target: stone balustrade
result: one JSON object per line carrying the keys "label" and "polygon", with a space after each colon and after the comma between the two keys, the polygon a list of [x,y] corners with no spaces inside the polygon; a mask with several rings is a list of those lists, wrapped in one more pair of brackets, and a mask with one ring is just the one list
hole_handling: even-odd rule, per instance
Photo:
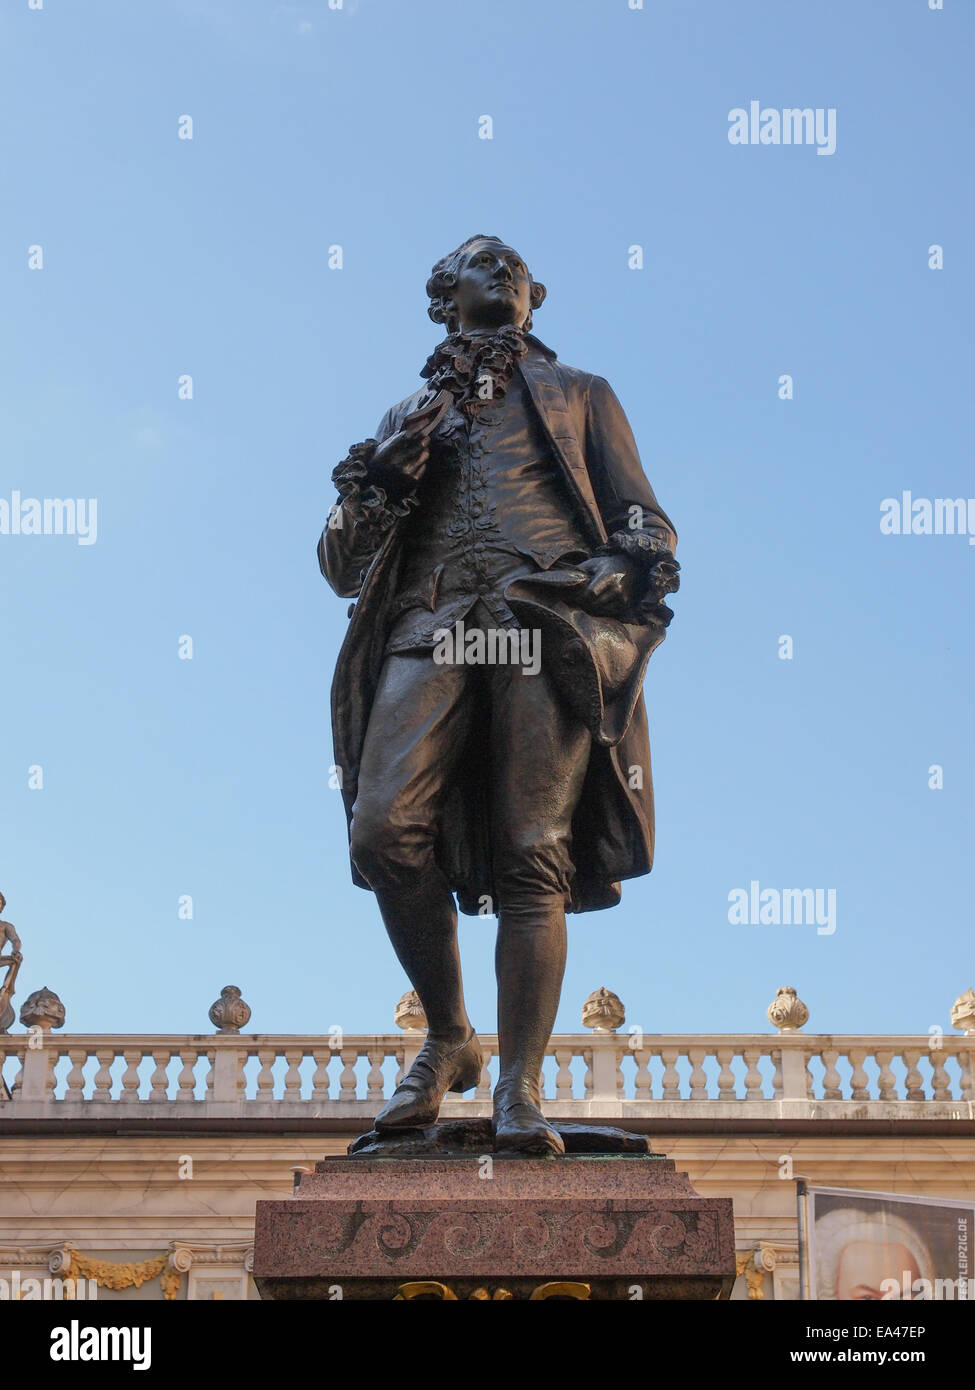
{"label": "stone balustrade", "polygon": [[[631,1120],[635,1126],[763,1126],[772,1121],[838,1121],[859,1126],[975,1120],[974,1036],[816,1035],[797,1031],[750,1035],[660,1035],[606,1031],[552,1036],[543,1075],[547,1110],[564,1120]],[[153,1129],[224,1120],[264,1128],[365,1128],[423,1043],[423,1032],[346,1036],[330,1035],[53,1035],[50,1031],[0,1036],[3,1088],[0,1092],[0,1130],[26,1125],[108,1128],[151,1120]],[[488,1061],[476,1092],[444,1102],[443,1118],[489,1114],[492,1081],[497,1069],[497,1038],[481,1035]]]}

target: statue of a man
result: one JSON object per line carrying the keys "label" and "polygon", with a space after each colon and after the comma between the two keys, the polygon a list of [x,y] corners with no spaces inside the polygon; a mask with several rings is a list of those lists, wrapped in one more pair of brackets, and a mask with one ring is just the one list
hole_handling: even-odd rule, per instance
{"label": "statue of a man", "polygon": [[[6,967],[6,973],[0,988],[0,1032],[7,1032],[15,1019],[15,1011],[11,1002],[14,992],[14,985],[23,959],[22,952],[22,944],[16,929],[12,923],[0,920],[0,967]],[[0,914],[7,904],[4,895],[0,892]],[[3,953],[8,944],[12,950],[9,955]]]}
{"label": "statue of a man", "polygon": [[[478,1083],[483,1057],[464,1003],[454,893],[463,912],[498,915],[496,955],[500,1073],[494,1096],[495,1149],[563,1153],[563,1142],[540,1110],[540,1071],[558,1007],[566,953],[566,911],[584,912],[618,903],[621,879],[648,873],[652,863],[653,815],[647,724],[641,688],[646,662],[672,615],[661,600],[678,587],[675,532],[645,477],[629,425],[606,380],[564,365],[528,330],[546,292],[514,250],[495,237],[475,236],[436,263],[427,284],[430,317],[449,331],[421,373],[429,384],[386,412],[375,437],[353,447],[332,475],[340,493],[318,547],[321,570],[338,595],[357,598],[334,676],[332,702],[335,755],[348,817],[353,879],[374,891],[393,947],[424,1008],[430,1031],[418,1058],[374,1123],[381,1132],[431,1125],[447,1091],[463,1092]],[[540,641],[541,661],[524,659]]]}

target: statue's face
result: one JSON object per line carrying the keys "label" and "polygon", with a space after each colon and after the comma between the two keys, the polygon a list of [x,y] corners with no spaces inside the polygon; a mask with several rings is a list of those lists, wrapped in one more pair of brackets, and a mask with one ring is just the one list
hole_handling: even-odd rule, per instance
{"label": "statue's face", "polygon": [[450,294],[459,315],[461,331],[493,330],[509,325],[521,327],[528,317],[531,306],[531,279],[525,262],[513,249],[492,243],[479,243],[469,249],[457,273],[457,282]]}

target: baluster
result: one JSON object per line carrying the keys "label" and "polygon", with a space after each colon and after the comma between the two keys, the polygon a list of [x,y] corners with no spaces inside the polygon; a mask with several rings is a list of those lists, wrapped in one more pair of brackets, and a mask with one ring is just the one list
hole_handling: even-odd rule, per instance
{"label": "baluster", "polygon": [[274,1101],[274,1081],[273,1066],[277,1055],[274,1048],[260,1048],[257,1053],[258,1059],[261,1064],[257,1079],[257,1094],[256,1099],[263,1101]]}
{"label": "baluster", "polygon": [[715,1054],[720,1065],[718,1081],[718,1100],[733,1100],[737,1099],[735,1075],[731,1067],[731,1063],[736,1054],[734,1048],[718,1048]]}
{"label": "baluster", "polygon": [[66,1080],[66,1092],[63,1100],[68,1103],[81,1103],[84,1099],[84,1067],[88,1057],[88,1049],[69,1049],[67,1056],[72,1061],[72,1066]]}
{"label": "baluster", "polygon": [[879,1099],[883,1101],[896,1100],[895,1080],[890,1065],[894,1054],[889,1051],[877,1051],[876,1058],[879,1068],[878,1081]]}
{"label": "baluster", "polygon": [[760,1049],[745,1049],[742,1054],[747,1068],[745,1079],[746,1101],[759,1101],[764,1100],[763,1083],[762,1075],[757,1066],[762,1054]]}
{"label": "baluster", "polygon": [[127,1065],[122,1078],[122,1092],[119,1100],[125,1103],[137,1102],[139,1098],[138,1094],[140,1082],[138,1070],[143,1054],[141,1050],[125,1049],[122,1055]]}
{"label": "baluster", "polygon": [[554,1053],[558,1066],[556,1077],[556,1093],[555,1100],[560,1101],[571,1100],[573,1096],[573,1082],[570,1064],[572,1059],[572,1050],[567,1048],[555,1049]]}
{"label": "baluster", "polygon": [[92,1099],[101,1102],[111,1101],[112,1078],[111,1069],[116,1057],[115,1049],[99,1049],[95,1055],[99,1065],[94,1078],[94,1090]]}
{"label": "baluster", "polygon": [[16,1095],[20,1089],[23,1072],[24,1057],[22,1052],[16,1052],[12,1051],[5,1055],[14,1057],[16,1069],[9,1087],[12,1097]]}
{"label": "baluster", "polygon": [[330,1087],[329,1064],[331,1060],[332,1052],[328,1049],[314,1049],[312,1055],[316,1065],[312,1080],[312,1099],[316,1101],[328,1101],[330,1096]]}
{"label": "baluster", "polygon": [[583,1083],[583,1099],[591,1099],[593,1094],[593,1052],[591,1048],[587,1048],[583,1050],[583,1057],[586,1067]]}
{"label": "baluster", "polygon": [[303,1059],[304,1053],[299,1049],[287,1048],[283,1051],[288,1064],[284,1082],[284,1100],[293,1101],[301,1099],[301,1083],[300,1064]]}
{"label": "baluster", "polygon": [[345,1048],[340,1051],[343,1067],[340,1078],[340,1094],[339,1099],[343,1101],[356,1101],[357,1080],[355,1066],[358,1055],[354,1048]]}
{"label": "baluster", "polygon": [[777,1100],[782,1099],[783,1093],[783,1075],[782,1052],[781,1048],[774,1050],[772,1054],[774,1064],[773,1079],[773,1098]]}
{"label": "baluster", "polygon": [[959,1039],[960,1045],[957,1054],[961,1076],[961,1099],[970,1101],[975,1099],[975,1087],[973,1083],[972,1053],[971,1048]]}
{"label": "baluster", "polygon": [[942,1047],[930,1051],[928,1055],[932,1066],[932,1098],[936,1101],[951,1100],[950,1080],[945,1066],[946,1058]]}
{"label": "baluster", "polygon": [[216,1064],[216,1052],[206,1052],[206,1056],[209,1066],[205,1080],[205,1100],[213,1100],[213,1095]]}
{"label": "baluster", "polygon": [[[248,1081],[247,1068],[251,1059],[258,1059],[258,1048],[253,1043],[253,1039],[256,1034],[247,1039],[248,1044],[239,1055],[239,1099],[243,1101],[251,1098],[257,1100],[258,1096],[256,1085],[256,1080],[252,1083]],[[241,1041],[244,1042],[244,1036],[241,1034]],[[249,1085],[251,1088],[250,1095],[248,1091]]]}
{"label": "baluster", "polygon": [[919,1067],[920,1050],[909,1050],[905,1049],[902,1055],[907,1069],[905,1079],[905,1099],[910,1100],[918,1100],[922,1101],[926,1099]]}
{"label": "baluster", "polygon": [[841,1100],[842,1096],[840,1075],[836,1065],[839,1057],[838,1050],[823,1050],[822,1057],[824,1063],[823,1094],[824,1100]]}
{"label": "baluster", "polygon": [[170,1050],[154,1050],[151,1055],[155,1066],[151,1076],[150,1101],[166,1101],[168,1097],[168,1066],[173,1055]]}
{"label": "baluster", "polygon": [[851,1081],[851,1099],[855,1101],[866,1101],[870,1099],[867,1083],[868,1079],[864,1066],[868,1050],[861,1048],[851,1048],[848,1053],[852,1068]]}
{"label": "baluster", "polygon": [[382,1064],[385,1059],[385,1052],[381,1049],[372,1049],[367,1054],[370,1065],[367,1077],[367,1101],[378,1102],[384,1100],[384,1077],[382,1069]]}
{"label": "baluster", "polygon": [[548,1079],[543,1065],[539,1072],[539,1091],[541,1100],[544,1101],[551,1099],[548,1090]]}
{"label": "baluster", "polygon": [[495,1054],[494,1050],[483,1047],[483,1064],[479,1080],[474,1092],[474,1099],[477,1101],[490,1100],[492,1095],[492,1088],[489,1064]]}
{"label": "baluster", "polygon": [[688,1050],[688,1056],[692,1064],[692,1069],[690,1079],[690,1101],[704,1101],[708,1099],[707,1078],[703,1065],[703,1061],[708,1054],[705,1049],[695,1048]]}
{"label": "baluster", "polygon": [[182,1065],[179,1075],[177,1101],[193,1101],[195,1097],[195,1091],[196,1083],[194,1069],[199,1055],[196,1049],[189,1047],[183,1047],[180,1051]]}
{"label": "baluster", "polygon": [[650,1060],[653,1054],[649,1048],[634,1050],[633,1054],[636,1064],[636,1069],[634,1077],[634,1101],[648,1101],[652,1099],[652,1078],[649,1067]]}
{"label": "baluster", "polygon": [[664,1063],[664,1069],[662,1077],[662,1100],[676,1102],[680,1100],[680,1079],[676,1064],[679,1056],[679,1051],[674,1048],[663,1048],[660,1055]]}

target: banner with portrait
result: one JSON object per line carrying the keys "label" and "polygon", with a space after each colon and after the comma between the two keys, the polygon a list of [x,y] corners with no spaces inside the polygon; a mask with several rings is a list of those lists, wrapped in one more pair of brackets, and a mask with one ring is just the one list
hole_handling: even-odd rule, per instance
{"label": "banner with portrait", "polygon": [[800,1223],[800,1256],[805,1274],[805,1298],[823,1301],[916,1300],[947,1300],[975,1298],[971,1244],[975,1223],[975,1201],[937,1197],[924,1197],[834,1188],[803,1186],[803,1219]]}

